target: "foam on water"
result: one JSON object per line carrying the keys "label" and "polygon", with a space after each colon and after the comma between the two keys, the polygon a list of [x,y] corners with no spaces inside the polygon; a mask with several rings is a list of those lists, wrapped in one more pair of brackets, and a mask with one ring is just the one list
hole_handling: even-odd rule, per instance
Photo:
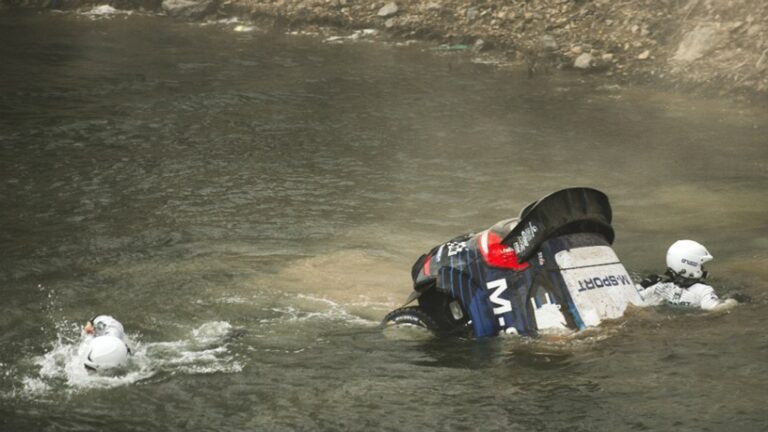
{"label": "foam on water", "polygon": [[406,324],[402,324],[398,325],[386,326],[382,331],[385,338],[397,341],[422,341],[431,339],[435,337],[434,333],[427,329],[419,326]]}
{"label": "foam on water", "polygon": [[233,28],[234,33],[235,32],[241,33],[244,32],[250,32],[254,31],[255,27],[254,26],[242,25],[238,25]]}
{"label": "foam on water", "polygon": [[243,366],[235,357],[229,349],[232,341],[233,328],[229,323],[222,321],[206,322],[189,332],[189,336],[181,340],[162,342],[142,342],[140,335],[127,333],[128,343],[133,353],[127,366],[111,373],[95,373],[87,371],[82,364],[88,352],[88,345],[84,335],[77,325],[68,323],[57,326],[57,338],[49,351],[30,360],[35,370],[25,376],[18,377],[21,385],[20,395],[36,399],[61,393],[70,394],[91,389],[116,387],[133,384],[152,377],[161,372],[175,373],[202,374],[221,372],[232,373],[241,371]]}
{"label": "foam on water", "polygon": [[231,28],[232,31],[236,33],[249,33],[259,29],[250,21],[244,21],[237,17],[229,17],[231,18],[226,18],[211,20],[207,20],[197,24],[202,27],[213,26],[222,26]]}
{"label": "foam on water", "polygon": [[347,41],[370,40],[366,38],[374,37],[378,35],[378,30],[374,29],[363,29],[361,30],[355,30],[352,34],[345,36],[332,36],[325,39],[324,38],[324,42],[329,43],[341,43]]}
{"label": "foam on water", "polygon": [[132,15],[133,12],[128,10],[120,10],[113,7],[109,5],[98,5],[87,11],[83,12],[79,14],[95,20],[96,19],[112,18],[118,15]]}
{"label": "foam on water", "polygon": [[281,322],[328,321],[341,321],[358,325],[370,326],[378,324],[378,322],[366,319],[355,315],[346,310],[342,305],[331,300],[323,297],[301,294],[297,294],[293,296],[296,304],[268,308],[273,312],[276,312],[280,315],[276,318],[266,318],[261,320],[262,323]]}

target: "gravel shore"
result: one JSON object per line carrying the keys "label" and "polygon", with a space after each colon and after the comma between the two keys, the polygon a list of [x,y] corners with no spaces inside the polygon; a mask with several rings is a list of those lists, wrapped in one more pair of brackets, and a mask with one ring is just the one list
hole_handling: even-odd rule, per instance
{"label": "gravel shore", "polygon": [[390,2],[362,0],[114,0],[99,3],[80,0],[3,0],[2,9],[74,9],[109,3],[114,8],[162,12],[181,20],[203,20],[235,17],[295,30],[328,27],[341,31],[375,29],[390,38],[425,40],[454,49],[464,49],[527,69],[528,74],[571,73],[602,75],[606,81],[628,84],[649,83],[662,88],[768,104],[768,2],[761,0],[517,0],[498,1],[478,0],[402,0]]}

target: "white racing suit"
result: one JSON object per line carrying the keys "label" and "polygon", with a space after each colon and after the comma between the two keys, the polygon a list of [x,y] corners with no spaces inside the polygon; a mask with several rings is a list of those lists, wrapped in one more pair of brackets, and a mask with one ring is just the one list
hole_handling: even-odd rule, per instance
{"label": "white racing suit", "polygon": [[732,299],[721,300],[716,294],[711,286],[701,283],[696,283],[686,288],[681,287],[670,281],[662,281],[645,288],[638,284],[638,291],[646,306],[654,306],[665,303],[682,306],[699,307],[705,310],[712,310],[719,309],[736,304],[736,301]]}

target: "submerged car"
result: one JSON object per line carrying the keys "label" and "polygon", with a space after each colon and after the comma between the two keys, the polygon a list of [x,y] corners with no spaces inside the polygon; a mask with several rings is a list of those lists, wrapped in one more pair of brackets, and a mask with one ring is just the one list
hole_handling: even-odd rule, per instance
{"label": "submerged car", "polygon": [[[629,305],[642,303],[634,282],[611,247],[615,236],[611,223],[612,211],[607,196],[598,190],[587,188],[568,188],[548,195],[526,206],[517,218],[504,220],[483,231],[465,234],[437,246],[417,260],[412,269],[413,291],[404,306],[387,314],[383,321],[384,326],[409,325],[423,327],[439,334],[466,334],[476,337],[494,336],[502,333],[535,336],[542,332],[565,332],[582,330],[622,316]],[[408,306],[416,300],[418,305]]]}

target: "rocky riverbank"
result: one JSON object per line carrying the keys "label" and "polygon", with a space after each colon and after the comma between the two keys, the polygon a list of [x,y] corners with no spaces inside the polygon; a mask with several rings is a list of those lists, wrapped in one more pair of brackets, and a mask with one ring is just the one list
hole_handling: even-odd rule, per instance
{"label": "rocky riverbank", "polygon": [[488,56],[526,68],[530,77],[559,70],[606,76],[606,80],[624,83],[649,83],[666,88],[744,99],[763,104],[768,103],[768,3],[764,0],[472,0],[399,0],[395,1],[349,0],[108,0],[98,3],[87,0],[3,0],[3,8],[48,8],[69,9],[108,4],[119,9],[138,9],[163,12],[179,19],[194,20],[236,17],[291,29],[304,29],[321,26],[348,30],[359,29],[376,29],[393,38],[427,40],[448,46],[471,49],[479,55]]}

